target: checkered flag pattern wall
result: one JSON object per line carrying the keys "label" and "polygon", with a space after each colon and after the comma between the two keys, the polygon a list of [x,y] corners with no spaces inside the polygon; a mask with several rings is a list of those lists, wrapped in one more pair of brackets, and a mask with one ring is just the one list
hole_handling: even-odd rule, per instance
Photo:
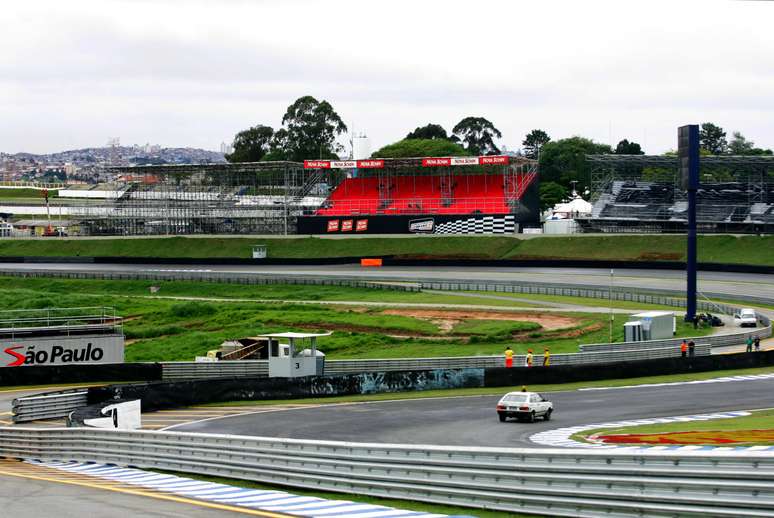
{"label": "checkered flag pattern wall", "polygon": [[436,225],[434,233],[439,234],[497,234],[514,233],[516,229],[515,215],[507,215],[505,216],[486,216],[479,218],[470,218],[451,221]]}

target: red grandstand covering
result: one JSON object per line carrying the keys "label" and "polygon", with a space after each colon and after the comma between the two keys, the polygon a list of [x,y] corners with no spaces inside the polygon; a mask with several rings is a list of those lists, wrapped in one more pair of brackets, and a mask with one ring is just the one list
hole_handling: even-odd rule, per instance
{"label": "red grandstand covering", "polygon": [[[505,156],[470,156],[466,157],[434,157],[395,159],[349,160],[307,160],[304,165],[306,169],[374,169],[354,174],[338,175],[339,181],[322,204],[315,212],[315,216],[350,216],[373,215],[396,216],[412,214],[427,215],[478,214],[482,215],[511,214],[516,209],[525,193],[536,177],[533,161]],[[357,227],[357,222],[352,222],[328,231],[351,231]],[[482,170],[480,166],[495,166]]]}

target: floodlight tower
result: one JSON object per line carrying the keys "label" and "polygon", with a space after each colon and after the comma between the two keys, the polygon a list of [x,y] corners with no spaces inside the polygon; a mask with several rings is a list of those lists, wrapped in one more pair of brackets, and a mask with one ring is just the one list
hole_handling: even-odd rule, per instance
{"label": "floodlight tower", "polygon": [[678,154],[682,189],[687,191],[688,201],[687,255],[686,268],[687,277],[686,296],[686,310],[685,321],[692,321],[696,314],[697,275],[697,224],[696,220],[697,190],[699,186],[699,125],[687,125],[678,128]]}

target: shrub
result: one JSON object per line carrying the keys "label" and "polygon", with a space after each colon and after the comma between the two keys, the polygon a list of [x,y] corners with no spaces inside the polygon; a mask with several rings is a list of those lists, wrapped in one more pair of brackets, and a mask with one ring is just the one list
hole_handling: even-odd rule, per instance
{"label": "shrub", "polygon": [[181,318],[188,318],[206,316],[212,315],[218,311],[213,305],[197,302],[186,302],[188,303],[175,304],[170,308],[170,312],[173,316]]}

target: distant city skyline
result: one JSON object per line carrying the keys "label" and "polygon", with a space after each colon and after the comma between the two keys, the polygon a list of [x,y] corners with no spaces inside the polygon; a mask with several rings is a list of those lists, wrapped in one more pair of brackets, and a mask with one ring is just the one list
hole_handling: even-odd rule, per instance
{"label": "distant city skyline", "polygon": [[774,53],[773,2],[735,2],[731,0],[622,2],[610,0],[523,2],[395,1],[378,4],[339,0],[329,2],[228,0],[215,5],[201,0],[76,0],[65,3],[49,0],[8,4],[0,21],[0,45],[8,51],[0,54],[0,152],[41,154],[103,145],[113,135],[125,142],[153,142],[163,147],[191,147],[217,151],[240,130],[260,123],[279,128],[286,107],[303,94],[330,101],[351,131],[368,133],[373,150],[399,139],[419,125],[440,123],[448,130],[465,115],[484,116],[504,133],[499,143],[515,151],[528,131],[541,127],[555,140],[576,134],[614,145],[623,138],[639,142],[649,154],[675,148],[677,125],[713,121],[728,132],[739,131],[761,147],[774,147],[774,67],[768,66]]}

